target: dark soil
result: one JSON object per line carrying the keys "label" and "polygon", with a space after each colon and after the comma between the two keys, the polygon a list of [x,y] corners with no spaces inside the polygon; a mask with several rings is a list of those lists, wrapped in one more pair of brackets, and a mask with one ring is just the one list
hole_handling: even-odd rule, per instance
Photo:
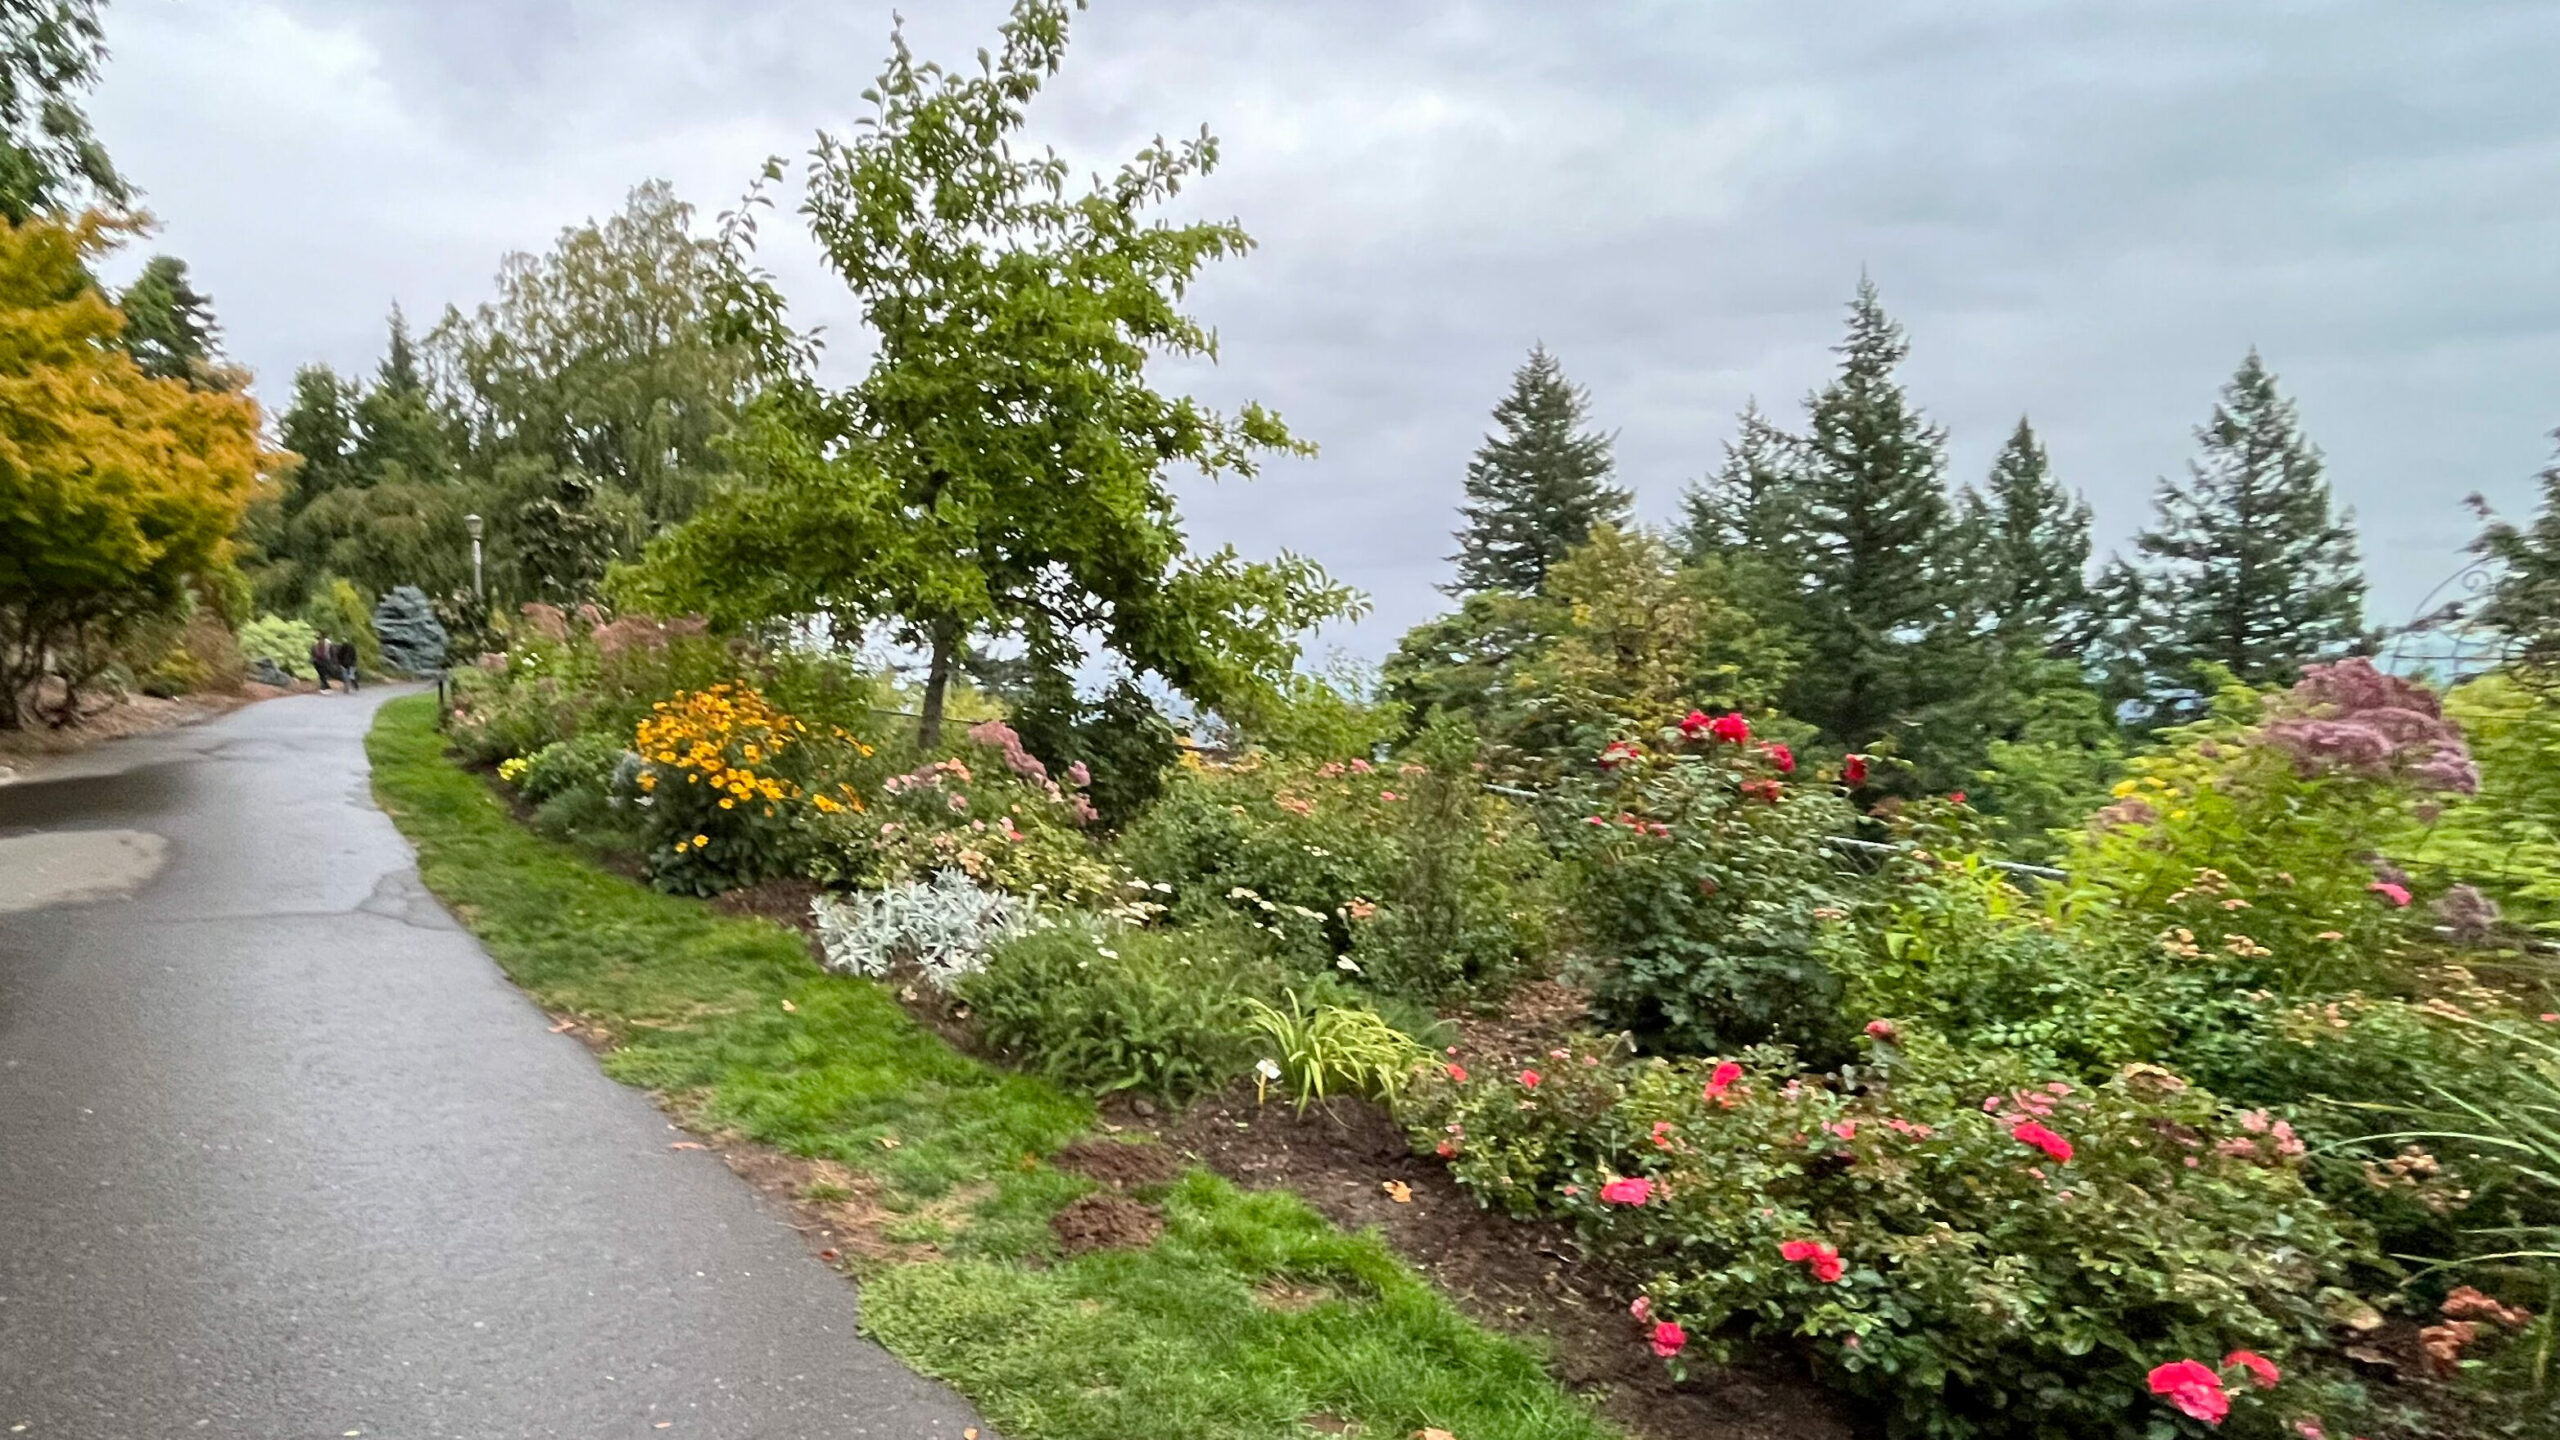
{"label": "dark soil", "polygon": [[765,919],[806,935],[815,936],[815,924],[811,909],[812,901],[825,890],[814,881],[795,877],[782,877],[723,893],[710,900],[713,908],[730,916]]}
{"label": "dark soil", "polygon": [[[1376,1227],[1391,1246],[1478,1321],[1527,1339],[1547,1352],[1551,1369],[1564,1383],[1595,1398],[1613,1421],[1641,1440],[1849,1440],[1876,1432],[1803,1372],[1779,1368],[1692,1366],[1687,1383],[1676,1385],[1643,1343],[1641,1328],[1626,1311],[1633,1285],[1581,1257],[1568,1227],[1552,1222],[1521,1222],[1480,1210],[1439,1161],[1413,1154],[1403,1131],[1380,1108],[1359,1100],[1335,1100],[1309,1109],[1302,1119],[1287,1103],[1257,1104],[1249,1083],[1203,1101],[1164,1131],[1165,1142],[1245,1187],[1290,1189],[1345,1228]],[[1525,1024],[1516,1040],[1536,1054],[1547,1037]],[[1398,1202],[1387,1182],[1401,1182],[1409,1198]]]}
{"label": "dark soil", "polygon": [[1053,1157],[1054,1167],[1116,1189],[1140,1189],[1169,1183],[1180,1174],[1185,1162],[1181,1154],[1163,1145],[1090,1138],[1073,1142]]}
{"label": "dark soil", "polygon": [[1073,1256],[1105,1249],[1140,1249],[1152,1244],[1164,1231],[1164,1214],[1159,1208],[1113,1191],[1100,1191],[1078,1198],[1051,1217],[1050,1227],[1066,1255]]}

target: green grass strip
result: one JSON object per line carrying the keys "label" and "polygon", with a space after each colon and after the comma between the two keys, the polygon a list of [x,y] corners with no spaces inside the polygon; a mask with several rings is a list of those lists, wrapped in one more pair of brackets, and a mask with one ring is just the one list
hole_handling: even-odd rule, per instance
{"label": "green grass strip", "polygon": [[863,1326],[917,1369],[951,1382],[1013,1440],[1277,1440],[1311,1434],[1304,1421],[1327,1415],[1381,1438],[1435,1426],[1466,1440],[1604,1440],[1611,1432],[1548,1378],[1528,1351],[1469,1322],[1371,1235],[1345,1235],[1290,1194],[1244,1193],[1196,1169],[1163,1194],[1167,1234],[1152,1248],[1058,1260],[1047,1244],[1046,1215],[1086,1186],[1025,1158],[1045,1156],[1092,1125],[1090,1103],[962,1056],[912,1022],[879,984],[819,973],[799,937],[766,922],[725,918],[696,901],[656,894],[518,826],[486,784],[448,759],[429,696],[385,704],[367,741],[377,798],[417,848],[423,879],[541,1004],[607,1025],[622,1041],[603,1061],[618,1080],[688,1097],[705,1123],[878,1177],[893,1204],[913,1206],[969,1184],[986,1193],[960,1233],[939,1233],[954,1258],[887,1267],[865,1276]]}

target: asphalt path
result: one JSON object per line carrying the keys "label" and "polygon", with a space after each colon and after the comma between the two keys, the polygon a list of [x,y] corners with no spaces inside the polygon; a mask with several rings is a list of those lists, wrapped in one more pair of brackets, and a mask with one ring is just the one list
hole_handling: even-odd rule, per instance
{"label": "asphalt path", "polygon": [[0,785],[0,1440],[156,1440],[160,1437],[634,1437],[953,1437],[980,1423],[960,1400],[857,1335],[855,1289],[810,1256],[776,1210],[708,1152],[670,1150],[681,1137],[643,1095],[605,1079],[584,1046],[558,1034],[416,881],[412,850],[370,800],[362,738],[381,692],[272,699],[199,727],[114,743]]}

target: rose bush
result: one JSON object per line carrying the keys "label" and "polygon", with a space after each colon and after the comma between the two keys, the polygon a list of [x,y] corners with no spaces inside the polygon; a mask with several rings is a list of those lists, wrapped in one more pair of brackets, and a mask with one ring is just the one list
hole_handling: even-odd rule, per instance
{"label": "rose bush", "polygon": [[1574,861],[1581,937],[1596,957],[1594,1008],[1607,1023],[1634,1033],[1646,1046],[1692,1053],[1774,1040],[1796,1045],[1817,1063],[1842,1053],[1847,1040],[1838,1011],[1839,981],[1818,950],[1825,918],[1843,914],[1856,881],[1842,869],[1830,839],[1851,833],[1856,819],[1838,785],[1797,777],[1797,761],[1785,746],[1755,742],[1744,716],[1695,714],[1647,742],[1619,741],[1600,753],[1597,777],[1563,790],[1556,841]]}
{"label": "rose bush", "polygon": [[[1726,1060],[1631,1060],[1619,1049],[1554,1053],[1536,1078],[1446,1070],[1419,1083],[1404,1108],[1418,1143],[1449,1155],[1459,1180],[1500,1209],[1573,1218],[1593,1252],[1640,1277],[1645,1314],[1676,1323],[1712,1354],[1744,1335],[1806,1347],[1829,1381],[1884,1406],[1897,1433],[1951,1436],[2135,1433],[2150,1407],[2147,1374],[2176,1357],[2248,1350],[2277,1360],[2321,1342],[2333,1310],[2359,1303],[2344,1287],[2354,1239],[2303,1189],[2303,1144],[2275,1116],[2234,1110],[2163,1069],[2135,1066],[2097,1086],[2047,1078],[2009,1057],[1956,1051],[1920,1028],[1900,1023],[1867,1040],[1862,1062],[1830,1079],[1800,1075],[1792,1052],[1765,1046]],[[2253,1423],[2316,1413],[2332,1401],[2307,1379],[2265,1397],[2232,1397]]]}

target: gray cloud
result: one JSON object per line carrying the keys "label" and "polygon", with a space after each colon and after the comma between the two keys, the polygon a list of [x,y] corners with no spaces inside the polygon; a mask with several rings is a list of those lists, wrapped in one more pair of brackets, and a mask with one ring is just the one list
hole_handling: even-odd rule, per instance
{"label": "gray cloud", "polygon": [[[1166,373],[1213,400],[1264,399],[1324,449],[1252,483],[1185,488],[1197,539],[1311,554],[1377,597],[1377,617],[1341,640],[1373,655],[1434,607],[1463,462],[1520,353],[1543,338],[1591,389],[1646,513],[1667,516],[1751,395],[1784,414],[1824,373],[1844,300],[1864,268],[1913,332],[1912,390],[1953,432],[1957,478],[1977,476],[2019,412],[2032,415],[2113,542],[2142,522],[2156,477],[2177,472],[2218,385],[2252,344],[2280,371],[2360,520],[2384,622],[2460,562],[2468,490],[2522,510],[2560,412],[2560,113],[2546,99],[2560,51],[2560,11],[2539,3],[1880,3],[1844,8],[1784,4],[1098,0],[1036,122],[1040,137],[1088,168],[1105,168],[1151,135],[1212,127],[1227,163],[1194,197],[1204,213],[1239,215],[1263,244],[1195,294],[1225,341],[1221,365]],[[884,45],[886,4],[293,0],[212,8],[126,0],[109,14],[117,55],[95,109],[103,131],[219,302],[233,348],[277,389],[300,361],[369,364],[389,302],[427,313],[481,296],[498,255],[614,205],[631,182],[661,174],[710,210],[730,202],[761,159],[851,120]],[[996,0],[921,7],[909,30],[920,52],[965,62],[1002,16]],[[775,257],[803,309],[850,341],[850,307],[804,250],[784,244]]]}

